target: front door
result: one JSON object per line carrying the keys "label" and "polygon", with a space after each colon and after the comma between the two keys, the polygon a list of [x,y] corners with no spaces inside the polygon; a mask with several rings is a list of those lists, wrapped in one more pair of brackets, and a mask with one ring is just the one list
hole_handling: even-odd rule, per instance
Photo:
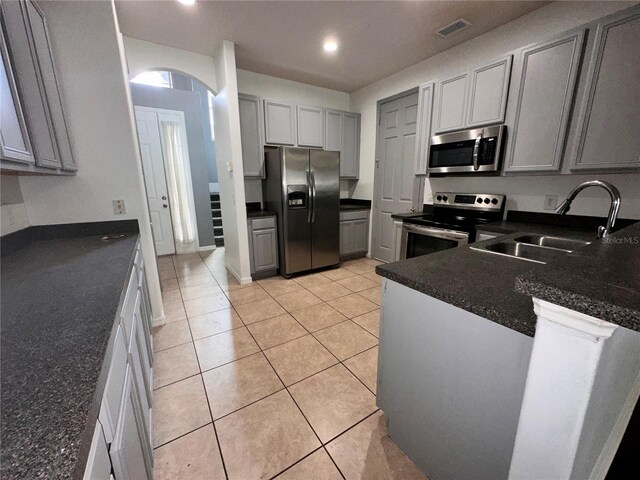
{"label": "front door", "polygon": [[136,122],[141,156],[143,165],[144,175],[153,233],[157,255],[175,254],[175,248],[168,197],[168,193],[157,113],[143,107],[135,107]]}
{"label": "front door", "polygon": [[412,200],[421,182],[414,177],[413,168],[415,147],[418,99],[418,93],[416,92],[380,104],[379,109],[374,186],[374,200],[372,234],[372,257],[384,261],[391,261],[394,234],[392,214],[412,211]]}

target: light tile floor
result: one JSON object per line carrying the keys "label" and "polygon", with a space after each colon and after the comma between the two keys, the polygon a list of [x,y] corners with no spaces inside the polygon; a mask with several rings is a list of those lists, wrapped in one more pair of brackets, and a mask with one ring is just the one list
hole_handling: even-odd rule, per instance
{"label": "light tile floor", "polygon": [[425,479],[423,475],[386,434],[386,417],[375,405],[379,327],[380,279],[374,272],[376,261],[365,259],[344,262],[341,267],[288,280],[278,276],[241,286],[224,268],[224,248],[205,253],[162,257],[158,259],[167,325],[154,329],[154,479],[305,479],[331,480],[336,479]]}

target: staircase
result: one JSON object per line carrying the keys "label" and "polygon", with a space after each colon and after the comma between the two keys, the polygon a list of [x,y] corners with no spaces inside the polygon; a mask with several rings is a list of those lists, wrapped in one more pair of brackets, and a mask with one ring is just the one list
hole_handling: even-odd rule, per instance
{"label": "staircase", "polygon": [[220,198],[219,193],[211,193],[210,197],[212,216],[213,227],[214,229],[215,243],[216,247],[220,247],[224,246],[223,224],[222,221]]}

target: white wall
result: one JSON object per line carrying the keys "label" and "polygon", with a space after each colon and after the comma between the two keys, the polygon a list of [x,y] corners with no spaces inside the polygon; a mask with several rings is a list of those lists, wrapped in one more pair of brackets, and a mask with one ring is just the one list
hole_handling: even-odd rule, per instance
{"label": "white wall", "polygon": [[[484,59],[491,59],[511,50],[558,34],[564,31],[627,7],[636,2],[555,2],[487,33],[356,91],[351,94],[351,110],[362,113],[362,124],[360,158],[360,178],[354,191],[350,193],[353,197],[371,199],[373,195],[374,166],[376,127],[376,105],[377,101],[416,87],[423,82],[462,71]],[[591,176],[580,177],[572,175],[560,177],[533,177],[477,179],[430,179],[425,182],[425,202],[430,200],[432,190],[446,190],[473,191],[487,189],[492,192],[505,193],[510,196],[511,208],[542,211],[541,197],[545,194],[566,194],[574,185]],[[640,175],[597,175],[598,179],[607,177],[619,187],[623,195],[622,216],[640,218]],[[576,214],[602,214],[603,194],[586,191],[571,210]]]}
{"label": "white wall", "polygon": [[24,201],[19,182],[19,176],[14,176],[2,175],[0,179],[0,236],[2,236],[26,228],[30,225],[27,215],[26,207]]}
{"label": "white wall", "polygon": [[215,58],[215,69],[218,92],[214,100],[214,124],[216,140],[216,158],[219,180],[219,186],[222,208],[225,242],[225,260],[227,269],[242,283],[251,282],[247,224],[240,129],[240,124],[235,57],[235,48],[232,42],[224,41]]}
{"label": "white wall", "polygon": [[[40,2],[46,16],[59,75],[61,92],[74,155],[78,165],[78,175],[66,177],[21,176],[20,182],[30,223],[36,225],[135,219],[139,222],[154,315],[161,318],[163,313],[157,269],[137,143],[133,127],[131,105],[124,70],[123,58],[114,8],[111,2]],[[115,216],[112,204],[113,199],[124,199],[127,214]]]}
{"label": "white wall", "polygon": [[130,78],[133,78],[139,74],[151,70],[172,70],[189,75],[199,80],[215,93],[217,91],[214,58],[207,56],[128,37],[124,37],[124,43]]}

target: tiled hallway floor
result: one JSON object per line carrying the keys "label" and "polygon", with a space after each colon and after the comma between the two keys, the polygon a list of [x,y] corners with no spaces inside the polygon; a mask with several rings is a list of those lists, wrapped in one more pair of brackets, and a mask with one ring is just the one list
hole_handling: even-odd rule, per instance
{"label": "tiled hallway floor", "polygon": [[375,405],[379,318],[380,278],[374,273],[375,261],[364,259],[345,262],[340,268],[287,280],[279,276],[241,286],[224,268],[224,248],[211,252],[159,258],[167,324],[154,331],[154,479],[319,479],[415,479],[424,477],[386,434],[386,417]]}

